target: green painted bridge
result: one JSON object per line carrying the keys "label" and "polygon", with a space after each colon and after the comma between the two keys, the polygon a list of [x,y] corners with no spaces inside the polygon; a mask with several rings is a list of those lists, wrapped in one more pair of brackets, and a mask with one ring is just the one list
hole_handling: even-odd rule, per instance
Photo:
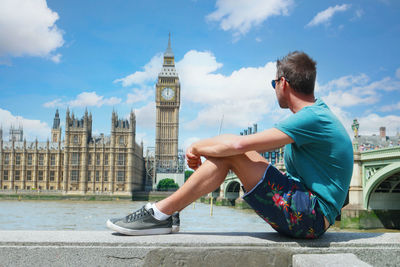
{"label": "green painted bridge", "polygon": [[358,204],[362,204],[365,209],[394,210],[400,210],[400,146],[396,146],[396,147],[367,151],[359,153],[355,153],[354,170],[352,181],[352,187],[350,190],[356,189],[360,189],[353,186],[362,188],[362,199],[357,199]]}

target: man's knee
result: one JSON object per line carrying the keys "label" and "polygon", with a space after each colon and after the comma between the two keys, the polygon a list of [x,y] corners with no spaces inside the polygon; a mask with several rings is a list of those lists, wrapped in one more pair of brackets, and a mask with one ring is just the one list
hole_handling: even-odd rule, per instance
{"label": "man's knee", "polygon": [[212,162],[217,166],[223,167],[221,166],[223,166],[235,172],[238,168],[249,167],[250,167],[254,164],[259,164],[268,165],[268,163],[266,159],[261,156],[258,152],[254,151],[250,151],[243,154],[234,155],[230,156],[222,157],[207,157],[206,159],[211,161]]}
{"label": "man's knee", "polygon": [[220,168],[223,167],[230,169],[231,169],[233,165],[234,159],[237,156],[229,156],[225,157],[206,157],[206,160],[211,162],[215,165]]}
{"label": "man's knee", "polygon": [[240,164],[249,164],[261,162],[266,163],[268,163],[266,159],[261,156],[258,152],[254,151],[249,151],[243,154],[240,154],[228,157],[227,159],[233,167],[234,166]]}

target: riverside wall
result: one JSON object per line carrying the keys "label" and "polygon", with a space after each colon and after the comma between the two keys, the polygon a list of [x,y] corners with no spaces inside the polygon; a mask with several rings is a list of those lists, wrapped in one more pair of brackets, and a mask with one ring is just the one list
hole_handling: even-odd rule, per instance
{"label": "riverside wall", "polygon": [[[124,236],[108,231],[0,231],[0,266],[7,266],[299,266],[355,266],[400,266],[400,233],[354,233],[328,232],[319,239],[315,240],[304,240],[287,238],[276,233],[216,232],[181,232],[177,234],[154,236]],[[324,260],[320,262],[321,254]]]}

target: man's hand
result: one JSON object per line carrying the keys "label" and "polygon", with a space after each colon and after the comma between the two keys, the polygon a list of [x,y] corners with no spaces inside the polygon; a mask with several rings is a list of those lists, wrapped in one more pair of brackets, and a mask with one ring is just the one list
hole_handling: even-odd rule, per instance
{"label": "man's hand", "polygon": [[245,153],[249,151],[254,151],[263,152],[272,150],[294,142],[290,136],[275,128],[271,128],[271,129],[245,136],[239,136],[230,134],[226,134],[207,139],[201,140],[193,144],[187,149],[186,154],[187,163],[190,168],[196,170],[201,164],[201,156],[206,157],[224,157],[237,155]]}
{"label": "man's hand", "polygon": [[190,146],[186,151],[186,159],[188,167],[194,170],[198,170],[196,169],[202,164],[200,155],[197,154],[193,152],[193,146]]}

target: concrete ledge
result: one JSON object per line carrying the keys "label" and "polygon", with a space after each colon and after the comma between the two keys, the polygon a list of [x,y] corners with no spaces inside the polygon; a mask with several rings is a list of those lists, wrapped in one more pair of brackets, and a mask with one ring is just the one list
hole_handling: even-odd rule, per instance
{"label": "concrete ledge", "polygon": [[107,231],[0,231],[0,266],[178,266],[291,266],[293,254],[327,254],[350,253],[355,255],[361,260],[374,266],[400,266],[400,233],[342,233],[328,232],[321,238],[317,240],[301,240],[286,238],[276,233],[194,233],[190,232],[169,235],[136,237],[120,235]]}
{"label": "concrete ledge", "polygon": [[354,254],[348,253],[341,254],[298,254],[293,256],[293,267],[306,267],[310,266],[317,267],[370,267],[372,266],[358,259]]}

